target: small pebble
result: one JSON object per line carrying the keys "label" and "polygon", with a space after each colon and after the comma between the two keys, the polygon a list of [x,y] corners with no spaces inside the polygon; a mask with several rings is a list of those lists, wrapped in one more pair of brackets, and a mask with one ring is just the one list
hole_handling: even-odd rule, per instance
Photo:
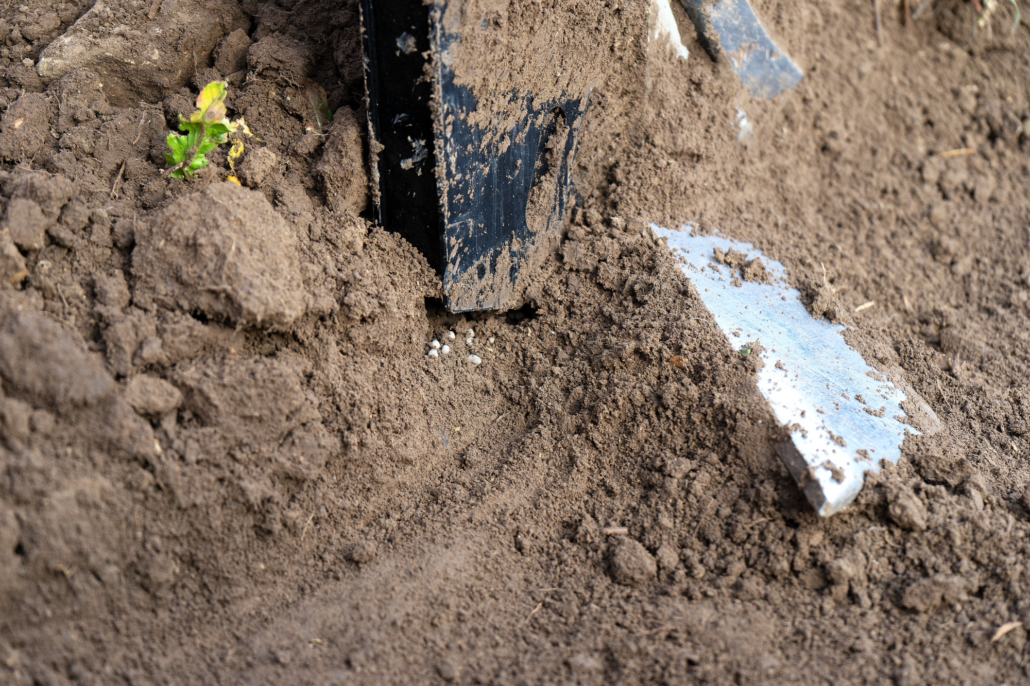
{"label": "small pebble", "polygon": [[446,345],[443,345],[440,351],[443,355],[445,355],[449,354],[450,350],[450,346],[445,344]]}
{"label": "small pebble", "polygon": [[438,340],[434,340],[430,342],[430,347],[434,349],[438,349],[442,346],[441,345]]}
{"label": "small pebble", "polygon": [[446,682],[452,682],[456,680],[458,676],[458,671],[451,661],[447,660],[443,660],[437,664],[437,671],[441,678]]}
{"label": "small pebble", "polygon": [[466,338],[471,338],[475,336],[474,330],[472,329],[468,329],[466,333]]}
{"label": "small pebble", "polygon": [[450,340],[454,340],[456,338],[456,334],[452,331],[448,331],[446,334],[446,338]]}
{"label": "small pebble", "polygon": [[474,365],[477,366],[481,364],[482,360],[479,356],[475,355],[469,355],[467,359]]}
{"label": "small pebble", "polygon": [[495,337],[492,336],[487,339],[488,344],[493,344],[495,341]]}
{"label": "small pebble", "polygon": [[439,353],[436,349],[432,349],[428,351],[427,356],[431,358],[434,358],[439,357]]}

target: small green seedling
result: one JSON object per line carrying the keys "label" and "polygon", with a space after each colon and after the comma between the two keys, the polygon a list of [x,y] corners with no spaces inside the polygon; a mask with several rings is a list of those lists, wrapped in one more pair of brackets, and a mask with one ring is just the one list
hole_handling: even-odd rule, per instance
{"label": "small green seedling", "polygon": [[[226,141],[228,135],[241,131],[247,135],[251,133],[242,117],[234,121],[228,120],[224,102],[227,92],[227,82],[210,82],[200,93],[196,101],[197,110],[189,118],[179,115],[179,130],[186,134],[170,133],[167,138],[167,144],[170,150],[166,155],[166,161],[172,167],[169,171],[171,177],[189,181],[196,172],[206,167],[209,162],[204,156]],[[243,152],[241,143],[237,157]]]}
{"label": "small green seedling", "polygon": [[747,357],[751,355],[752,349],[752,344],[746,344],[740,348],[738,352],[742,357]]}
{"label": "small green seedling", "polygon": [[329,107],[326,94],[323,88],[311,80],[307,80],[303,90],[303,94],[314,114],[315,122],[319,133],[323,133],[325,128],[332,120],[333,112]]}

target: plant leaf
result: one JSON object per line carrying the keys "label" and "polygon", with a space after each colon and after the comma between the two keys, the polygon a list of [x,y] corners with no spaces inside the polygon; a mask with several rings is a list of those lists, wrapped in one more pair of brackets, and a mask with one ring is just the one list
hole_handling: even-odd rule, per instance
{"label": "plant leaf", "polygon": [[187,138],[178,134],[170,133],[165,141],[172,152],[171,153],[176,159],[176,163],[181,162],[185,154],[188,149]]}
{"label": "plant leaf", "polygon": [[240,130],[248,137],[252,137],[253,135],[246,122],[243,116],[242,116],[232,122],[234,129]]}
{"label": "plant leaf", "polygon": [[235,172],[235,164],[244,153],[245,148],[242,140],[237,139],[233,144],[227,156],[228,161],[231,169]]}
{"label": "plant leaf", "polygon": [[207,84],[198,96],[196,103],[200,116],[195,119],[191,117],[191,121],[197,121],[205,118],[208,110],[215,103],[222,104],[226,95],[227,89],[227,82],[223,81],[218,81]]}
{"label": "plant leaf", "polygon": [[233,131],[232,130],[229,125],[223,122],[218,122],[207,127],[207,132],[209,136],[224,136]]}

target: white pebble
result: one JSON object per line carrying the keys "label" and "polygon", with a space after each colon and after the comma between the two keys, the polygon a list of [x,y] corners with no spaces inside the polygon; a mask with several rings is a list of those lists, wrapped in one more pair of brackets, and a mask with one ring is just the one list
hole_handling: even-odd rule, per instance
{"label": "white pebble", "polygon": [[474,365],[478,366],[482,361],[482,360],[479,356],[475,355],[469,355],[468,360]]}
{"label": "white pebble", "polygon": [[472,329],[468,329],[466,333],[466,338],[471,338],[475,336],[474,330]]}
{"label": "white pebble", "polygon": [[428,351],[427,356],[431,358],[435,358],[439,356],[439,352],[435,349],[432,349]]}
{"label": "white pebble", "polygon": [[446,338],[450,340],[454,340],[456,338],[456,334],[452,331],[448,331],[446,334]]}
{"label": "white pebble", "polygon": [[441,345],[438,340],[434,340],[430,342],[430,347],[434,349],[438,349],[442,346]]}
{"label": "white pebble", "polygon": [[495,338],[492,336],[487,339],[488,344],[492,344],[495,342]]}
{"label": "white pebble", "polygon": [[445,355],[449,354],[450,350],[450,346],[445,344],[445,346],[444,344],[440,350],[440,352],[444,355]]}

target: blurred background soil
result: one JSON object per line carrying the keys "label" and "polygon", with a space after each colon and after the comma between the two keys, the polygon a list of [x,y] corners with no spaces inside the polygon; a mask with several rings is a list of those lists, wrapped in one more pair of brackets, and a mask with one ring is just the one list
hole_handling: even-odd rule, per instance
{"label": "blurred background soil", "polygon": [[[896,3],[884,2],[880,37],[871,1],[756,1],[756,11],[807,74],[799,88],[768,103],[749,100],[727,66],[707,59],[680,7],[674,8],[692,57],[685,63],[646,43],[646,5],[553,0],[535,11],[595,13],[557,41],[575,48],[592,29],[590,64],[597,70],[577,162],[578,194],[560,244],[517,311],[457,317],[441,309],[439,279],[413,247],[368,223],[367,133],[357,9],[353,0],[98,0],[95,5],[41,1],[0,9],[0,682],[5,684],[756,683],[1021,683],[1030,679],[1030,383],[1030,29],[1003,2],[989,24],[978,27],[974,2],[932,0],[904,25]],[[871,364],[900,367],[946,425],[935,437],[908,437],[901,465],[869,478],[858,503],[827,521],[815,516],[770,448],[784,434],[754,387],[755,360],[735,354],[663,246],[646,229],[650,221],[674,227],[687,222],[750,242],[785,264],[816,315],[843,322]],[[227,79],[231,116],[244,116],[254,133],[233,185],[223,148],[189,185],[164,175],[164,138],[204,83]],[[518,2],[470,2],[513,45],[523,29]],[[450,356],[426,357],[432,339],[451,345]],[[740,112],[754,129],[738,141]]]}

